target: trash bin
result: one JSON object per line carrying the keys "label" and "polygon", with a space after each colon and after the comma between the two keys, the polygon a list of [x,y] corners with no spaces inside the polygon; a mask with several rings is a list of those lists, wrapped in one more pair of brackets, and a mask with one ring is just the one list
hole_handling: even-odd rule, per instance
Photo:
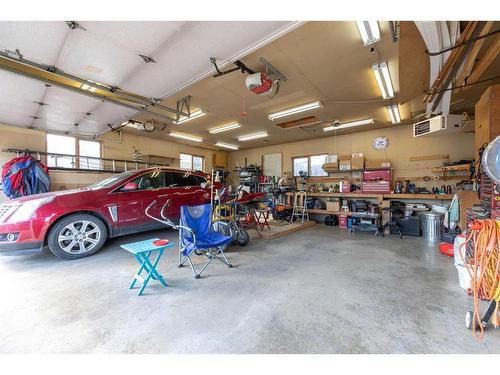
{"label": "trash bin", "polygon": [[444,216],[442,213],[432,212],[426,212],[421,214],[420,215],[420,222],[421,226],[422,234],[426,241],[431,242],[435,242],[440,241],[441,237],[441,230],[443,222]]}

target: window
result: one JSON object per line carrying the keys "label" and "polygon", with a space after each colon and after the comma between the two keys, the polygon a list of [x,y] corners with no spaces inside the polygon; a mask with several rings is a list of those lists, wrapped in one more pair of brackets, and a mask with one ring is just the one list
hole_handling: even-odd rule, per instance
{"label": "window", "polygon": [[206,179],[202,178],[203,177],[196,176],[190,173],[174,173],[176,172],[172,173],[171,174],[172,179],[170,187],[175,187],[198,186],[203,182],[206,182]]}
{"label": "window", "polygon": [[310,175],[313,176],[328,176],[328,173],[324,171],[322,167],[324,163],[326,163],[327,159],[327,155],[326,154],[324,155],[320,155],[310,156]]}
{"label": "window", "polygon": [[148,173],[141,176],[130,182],[136,183],[138,187],[137,190],[149,190],[162,188],[166,187],[166,172],[153,171],[153,172]]}
{"label": "window", "polygon": [[200,156],[196,156],[188,154],[182,154],[181,152],[180,157],[180,168],[185,169],[194,170],[198,170],[203,171],[204,169],[204,157]]}
{"label": "window", "polygon": [[[76,139],[73,137],[50,134],[47,134],[47,152],[52,153],[72,155],[76,155]],[[70,168],[77,168],[75,162],[75,158],[68,156],[47,156],[47,164],[49,167]]]}
{"label": "window", "polygon": [[303,172],[308,173],[308,158],[306,157],[304,158],[294,158],[293,161],[293,166],[294,176],[299,176],[299,172]]}
{"label": "window", "polygon": [[[100,142],[84,140],[79,140],[79,155],[88,157],[97,158],[101,158],[101,146]],[[80,156],[79,161],[80,163],[79,168],[97,170],[101,169],[101,165],[100,160],[85,158]]]}
{"label": "window", "polygon": [[301,157],[293,158],[293,170],[294,176],[299,176],[299,172],[307,172],[309,176],[326,176],[329,174],[323,170],[322,166],[327,160],[327,155],[325,154],[323,155],[314,155],[306,157]]}
{"label": "window", "polygon": [[204,170],[203,166],[203,162],[204,158],[199,156],[193,156],[193,169],[195,170],[202,171]]}

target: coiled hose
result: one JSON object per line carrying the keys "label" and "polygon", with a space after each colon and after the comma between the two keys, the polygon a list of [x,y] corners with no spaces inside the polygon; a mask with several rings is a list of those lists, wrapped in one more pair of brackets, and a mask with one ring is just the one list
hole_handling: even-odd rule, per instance
{"label": "coiled hose", "polygon": [[[500,326],[500,320],[498,314],[500,298],[500,222],[493,219],[485,219],[483,220],[476,220],[469,225],[471,233],[461,247],[472,241],[474,250],[473,257],[467,260],[463,259],[471,278],[471,287],[469,291],[473,296],[474,306],[472,329],[473,333],[477,339],[481,340],[484,336],[484,327],[481,321],[480,300],[491,300],[496,301],[496,307],[492,317],[492,323],[496,329]],[[459,254],[463,257],[462,250]]]}

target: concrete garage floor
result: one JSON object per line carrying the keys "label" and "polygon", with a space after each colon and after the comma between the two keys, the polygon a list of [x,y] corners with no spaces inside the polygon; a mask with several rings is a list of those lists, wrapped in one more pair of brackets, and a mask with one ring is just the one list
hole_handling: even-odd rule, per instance
{"label": "concrete garage floor", "polygon": [[476,341],[464,325],[465,312],[472,302],[459,288],[456,272],[451,260],[417,238],[378,238],[366,233],[349,234],[345,231],[318,225],[311,229],[285,237],[267,241],[256,239],[246,248],[235,248],[227,254],[236,268],[228,269],[220,263],[211,264],[202,280],[195,280],[189,270],[175,267],[176,253],[170,250],[164,257],[159,267],[171,286],[165,289],[153,281],[144,297],[136,297],[136,291],[126,289],[138,266],[132,256],[119,248],[119,244],[158,236],[176,239],[176,232],[153,232],[114,239],[97,255],[77,261],[63,261],[51,255],[0,258],[0,280],[2,300],[0,311],[0,353],[371,353],[500,353],[500,331],[489,331],[483,342]]}

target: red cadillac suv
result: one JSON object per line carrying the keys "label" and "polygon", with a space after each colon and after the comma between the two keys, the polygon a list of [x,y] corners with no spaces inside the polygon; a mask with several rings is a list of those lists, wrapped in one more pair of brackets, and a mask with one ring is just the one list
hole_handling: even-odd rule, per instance
{"label": "red cadillac suv", "polygon": [[161,225],[146,216],[145,209],[155,199],[158,203],[150,213],[159,215],[159,210],[164,206],[168,217],[175,221],[180,217],[180,206],[203,204],[210,201],[210,190],[207,186],[207,175],[200,172],[192,172],[169,168],[151,168],[124,172],[82,189],[53,192],[28,196],[7,201],[0,205],[0,254],[25,254],[43,251],[45,244],[57,256],[67,259],[77,259],[95,254],[103,245],[107,238],[149,230],[158,229]]}

